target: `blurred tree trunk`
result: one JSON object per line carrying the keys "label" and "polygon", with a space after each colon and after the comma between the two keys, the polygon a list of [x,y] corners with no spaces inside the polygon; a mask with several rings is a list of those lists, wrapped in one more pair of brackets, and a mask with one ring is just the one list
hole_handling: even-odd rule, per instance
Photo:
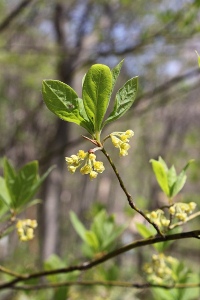
{"label": "blurred tree trunk", "polygon": [[[52,173],[46,181],[44,186],[43,193],[43,202],[42,209],[40,213],[41,227],[42,228],[41,233],[42,236],[41,241],[41,256],[42,260],[48,259],[49,255],[54,253],[59,254],[60,236],[59,232],[60,222],[60,197],[62,189],[62,184],[63,172],[65,164],[64,156],[65,154],[65,150],[63,146],[69,140],[70,124],[59,119],[58,119],[56,123],[57,130],[55,135],[51,137],[51,139],[48,144],[46,148],[53,147],[63,149],[58,156],[53,158],[49,161],[49,165],[56,164],[57,167]],[[63,24],[64,26],[64,8],[61,4],[57,3],[55,6],[54,23],[54,27],[57,40],[59,54],[60,60],[58,63],[58,77],[61,81],[71,85],[73,73],[72,72],[73,59],[71,57],[67,57],[67,50],[65,46],[65,38]]]}

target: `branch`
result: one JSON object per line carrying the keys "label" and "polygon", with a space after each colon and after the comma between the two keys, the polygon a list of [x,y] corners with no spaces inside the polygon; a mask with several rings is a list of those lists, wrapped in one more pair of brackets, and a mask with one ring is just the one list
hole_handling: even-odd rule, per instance
{"label": "branch", "polygon": [[83,264],[68,267],[57,269],[46,271],[42,271],[35,273],[29,274],[25,274],[20,277],[24,277],[22,278],[16,278],[10,281],[3,283],[0,284],[0,289],[2,289],[13,288],[15,284],[16,284],[20,282],[24,282],[31,279],[36,278],[53,275],[56,274],[64,274],[73,272],[78,270],[79,271],[84,271],[90,269],[107,261],[130,250],[148,245],[152,245],[153,244],[172,240],[176,240],[190,238],[195,238],[200,239],[200,230],[195,230],[197,231],[193,231],[175,234],[163,236],[149,237],[151,238],[143,239],[139,240],[127,245],[108,253],[97,259],[87,262],[81,263]]}
{"label": "branch", "polygon": [[111,166],[114,171],[119,182],[121,187],[125,194],[129,203],[130,207],[141,215],[147,220],[147,222],[151,224],[156,230],[159,235],[163,236],[163,235],[158,226],[149,219],[145,214],[145,213],[138,208],[133,201],[132,197],[128,192],[116,168],[116,167],[112,161],[109,155],[103,147],[102,151],[108,160]]}
{"label": "branch", "polygon": [[119,281],[99,281],[101,280],[95,281],[91,281],[88,280],[84,281],[68,281],[56,283],[47,284],[33,285],[22,285],[10,287],[15,290],[35,290],[42,289],[57,288],[65,286],[77,286],[75,285],[82,286],[93,286],[98,285],[103,286],[114,287],[135,288],[137,289],[152,288],[174,289],[173,288],[179,289],[190,288],[199,287],[200,283],[195,283],[181,284],[165,285],[166,284],[160,285],[156,284],[144,283],[135,283]]}
{"label": "branch", "polygon": [[17,16],[34,0],[25,0],[20,3],[19,4],[8,16],[4,19],[0,25],[0,33],[4,31]]}
{"label": "branch", "polygon": [[8,221],[5,225],[0,231],[0,240],[2,238],[7,230],[15,224],[16,220],[17,219],[12,219]]}
{"label": "branch", "polygon": [[169,229],[172,229],[178,226],[180,226],[193,219],[199,216],[200,216],[200,211],[197,212],[193,214],[186,218],[188,219],[185,221],[181,221],[176,223],[169,226]]}

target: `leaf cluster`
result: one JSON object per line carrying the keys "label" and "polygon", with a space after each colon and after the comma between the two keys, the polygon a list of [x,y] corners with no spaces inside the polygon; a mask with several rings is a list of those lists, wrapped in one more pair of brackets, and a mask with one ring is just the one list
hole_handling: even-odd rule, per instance
{"label": "leaf cluster", "polygon": [[113,215],[108,215],[106,211],[103,208],[94,218],[89,231],[88,231],[78,218],[74,212],[70,212],[70,219],[74,228],[84,243],[82,248],[84,253],[87,257],[92,258],[97,255],[99,256],[104,253],[112,250],[115,244],[116,240],[122,233],[126,227],[125,225],[121,226],[117,225]]}
{"label": "leaf cluster", "polygon": [[115,98],[114,107],[112,111],[106,120],[104,120],[106,114],[113,90],[121,69],[123,62],[122,60],[118,65],[111,70],[108,66],[101,64],[94,64],[85,75],[83,79],[82,90],[82,99],[78,97],[77,93],[68,85],[57,80],[44,80],[42,90],[44,101],[49,110],[65,121],[72,122],[84,128],[95,138],[99,141],[99,138],[101,131],[105,125],[118,119],[128,111],[135,99],[138,85],[138,78],[135,77],[127,81],[118,91]]}

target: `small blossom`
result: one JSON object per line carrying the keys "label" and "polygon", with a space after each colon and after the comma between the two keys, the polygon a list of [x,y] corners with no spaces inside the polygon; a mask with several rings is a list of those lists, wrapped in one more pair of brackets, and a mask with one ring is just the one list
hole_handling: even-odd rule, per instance
{"label": "small blossom", "polygon": [[162,228],[163,227],[168,227],[170,223],[170,220],[167,219],[164,214],[163,210],[159,209],[155,211],[153,211],[151,212],[146,214],[146,215],[150,220],[152,222],[157,225],[157,226]]}
{"label": "small blossom", "polygon": [[21,241],[28,241],[32,239],[33,239],[34,235],[34,230],[37,226],[37,221],[35,220],[25,219],[27,220],[19,220],[16,225],[17,230],[19,237]]}
{"label": "small blossom", "polygon": [[134,132],[131,130],[127,130],[125,133],[128,137],[129,138],[133,137],[134,136]]}
{"label": "small blossom", "polygon": [[95,171],[99,172],[97,173],[102,173],[105,169],[104,164],[103,166],[103,162],[97,161],[95,161],[93,165]]}
{"label": "small blossom", "polygon": [[125,134],[122,134],[120,138],[121,138],[121,141],[126,142],[130,141],[129,140],[129,136]]}
{"label": "small blossom", "polygon": [[90,153],[89,156],[89,160],[94,161],[96,159],[96,155],[94,153]]}
{"label": "small blossom", "polygon": [[153,219],[156,219],[157,218],[157,214],[156,211],[152,211],[150,215]]}
{"label": "small blossom", "polygon": [[111,134],[110,133],[111,140],[113,144],[115,147],[120,149],[120,156],[124,156],[128,155],[128,150],[130,149],[130,145],[128,144],[129,140],[134,134],[132,130],[128,130],[125,132],[115,132]]}
{"label": "small blossom", "polygon": [[72,166],[68,166],[68,169],[72,174],[75,173],[77,167]]}
{"label": "small blossom", "polygon": [[94,171],[91,171],[90,174],[90,178],[91,180],[97,177],[98,173]]}
{"label": "small blossom", "polygon": [[86,158],[87,154],[87,152],[86,154],[83,150],[79,150],[79,153],[78,151],[77,156],[82,160],[84,160]]}
{"label": "small blossom", "polygon": [[170,214],[174,215],[175,214],[175,210],[174,206],[171,206],[169,209]]}
{"label": "small blossom", "polygon": [[78,155],[71,155],[70,157],[66,157],[65,159],[67,163],[69,172],[73,173],[71,174],[75,173],[76,169],[80,167],[80,172],[82,175],[89,174],[90,174],[90,179],[93,179],[97,177],[98,173],[102,173],[105,169],[103,165],[103,162],[97,161],[96,160],[96,155],[90,149],[87,153],[82,150],[79,150],[77,154]]}
{"label": "small blossom", "polygon": [[170,214],[175,216],[175,217],[181,221],[186,222],[188,217],[188,214],[191,214],[195,208],[196,207],[196,203],[192,202],[188,203],[184,203],[178,202],[180,203],[176,203],[172,206],[169,209]]}
{"label": "small blossom", "polygon": [[82,175],[87,174],[88,174],[92,171],[92,167],[89,165],[87,164],[83,166],[80,170],[80,171]]}
{"label": "small blossom", "polygon": [[111,140],[114,146],[118,148],[120,148],[121,140],[115,136],[111,135]]}
{"label": "small blossom", "polygon": [[160,284],[164,282],[169,283],[173,283],[174,279],[173,272],[174,266],[178,263],[177,259],[171,257],[171,256],[168,257],[161,253],[157,255],[155,253],[152,257],[152,258],[151,262],[145,264],[143,268],[146,274],[149,281],[155,283]]}

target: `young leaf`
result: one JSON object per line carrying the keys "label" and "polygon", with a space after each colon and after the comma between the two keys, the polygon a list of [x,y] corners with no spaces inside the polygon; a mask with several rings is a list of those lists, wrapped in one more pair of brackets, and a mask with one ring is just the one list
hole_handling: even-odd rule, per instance
{"label": "young leaf", "polygon": [[135,100],[138,86],[138,77],[134,77],[126,82],[124,86],[117,92],[115,100],[114,108],[113,110],[107,119],[104,123],[104,125],[105,125],[117,119],[118,119],[129,110]]}
{"label": "young leaf", "polygon": [[156,234],[156,230],[154,228],[150,228],[152,229],[146,227],[145,225],[140,223],[136,223],[136,227],[138,231],[142,237],[147,238],[151,236],[154,236]]}
{"label": "young leaf", "polygon": [[162,164],[166,172],[168,172],[168,168],[166,163],[162,158],[160,155],[158,161]]}
{"label": "young leaf", "polygon": [[90,68],[85,77],[83,85],[83,100],[86,113],[88,117],[94,126],[95,132],[100,132],[102,127],[102,122],[108,106],[112,89],[112,75],[110,69],[106,65],[96,64]]}
{"label": "young leaf", "polygon": [[98,250],[99,248],[99,242],[97,237],[94,232],[90,231],[86,231],[85,236],[85,240],[88,245],[95,250]]}
{"label": "young leaf", "polygon": [[[41,185],[50,173],[56,166],[54,165],[48,169],[41,177],[37,176],[37,180],[36,181],[32,186],[30,189],[29,197],[28,197],[22,201],[21,202],[19,206],[23,206],[27,204],[27,202],[29,202],[31,198],[35,195]],[[35,204],[40,202],[40,200],[33,200],[36,202],[34,202]],[[33,201],[29,204],[31,205],[31,204]]]}
{"label": "young leaf", "polygon": [[123,59],[120,63],[111,70],[112,76],[112,91],[114,87],[116,82],[121,70],[124,60]]}
{"label": "young leaf", "polygon": [[40,178],[39,179],[38,170],[38,163],[37,161],[33,161],[27,164],[20,169],[18,173],[16,173],[14,169],[7,159],[5,157],[4,162],[4,174],[6,186],[9,193],[10,198],[9,202],[10,200],[9,206],[14,209],[21,209],[27,202],[31,200],[31,199],[38,189],[41,184],[45,179],[54,167],[52,167]]}
{"label": "young leaf", "polygon": [[167,174],[169,189],[170,187],[170,195],[171,193],[171,187],[173,186],[177,179],[177,176],[176,171],[174,166],[172,166],[169,170]]}
{"label": "young leaf", "polygon": [[165,169],[162,163],[153,159],[150,160],[150,161],[152,164],[153,170],[155,174],[157,180],[161,188],[166,195],[169,196],[169,190],[167,174]]}
{"label": "young leaf", "polygon": [[3,177],[0,177],[0,200],[3,204],[2,203],[1,205],[1,210],[2,208],[4,203],[5,206],[6,204],[7,208],[10,208],[11,204],[11,198],[7,187],[5,181]]}
{"label": "young leaf", "polygon": [[78,96],[74,90],[71,87],[64,83],[57,80],[44,80],[42,90],[44,101],[46,105],[49,109],[51,111],[55,114],[60,118],[66,121],[75,123],[85,128],[90,134],[92,130],[92,125],[89,121],[89,120],[83,118],[81,115],[79,110],[80,100],[78,100]]}
{"label": "young leaf", "polygon": [[14,186],[16,178],[16,173],[11,163],[5,158],[4,159],[4,176],[6,185],[10,198],[10,207],[14,207],[14,203],[15,191]]}
{"label": "young leaf", "polygon": [[87,231],[84,226],[79,220],[75,213],[71,211],[70,214],[70,220],[74,228],[79,235],[82,239],[84,241],[86,241],[86,233]]}
{"label": "young leaf", "polygon": [[32,188],[37,181],[38,173],[38,162],[36,161],[32,161],[21,168],[18,173],[16,177],[15,181],[13,185],[13,191],[15,191],[14,201],[14,205],[16,209],[17,208],[28,202],[32,196],[31,191]]}
{"label": "young leaf", "polygon": [[182,189],[185,184],[187,177],[185,174],[185,173],[184,169],[179,175],[177,178],[177,179],[173,186],[172,185],[171,196],[173,197],[178,194],[181,189]]}

